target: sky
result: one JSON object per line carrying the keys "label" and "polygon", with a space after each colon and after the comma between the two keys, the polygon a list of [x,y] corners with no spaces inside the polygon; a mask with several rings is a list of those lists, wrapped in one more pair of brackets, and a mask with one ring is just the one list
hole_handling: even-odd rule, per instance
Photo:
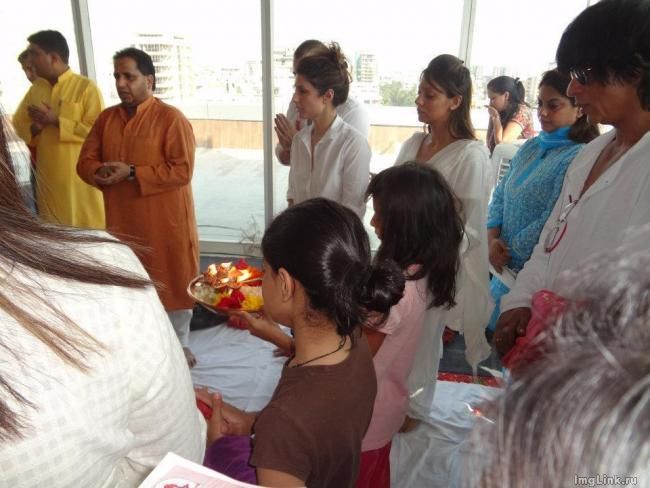
{"label": "sky", "polygon": [[[293,48],[305,39],[314,38],[326,41],[337,40],[346,52],[371,51],[377,54],[386,66],[398,66],[405,63],[423,65],[437,52],[458,52],[462,9],[462,0],[405,0],[398,12],[388,1],[348,0],[330,0],[326,2],[310,0],[275,0],[274,5],[274,43],[276,49]],[[179,33],[191,41],[197,62],[237,63],[244,59],[261,59],[260,0],[242,0],[226,1],[194,0],[186,2],[191,8],[179,10],[179,2],[167,0],[158,1],[155,12],[150,12],[146,2],[123,0],[102,1],[90,0],[91,14],[106,19],[130,5],[130,15],[121,19],[120,33],[116,33],[110,22],[103,22],[93,25],[93,37],[106,42],[95,41],[95,49],[103,48],[106,43],[116,44],[120,35],[126,40],[130,34],[141,31],[163,31]],[[425,36],[429,38],[429,42],[419,42]]]}
{"label": "sky", "polygon": [[[306,38],[338,41],[348,56],[370,51],[377,55],[379,74],[385,76],[395,72],[410,73],[415,78],[433,56],[444,53],[459,54],[463,0],[274,0],[274,49],[293,48]],[[109,77],[112,71],[112,53],[130,44],[137,32],[170,33],[184,36],[192,46],[196,66],[227,66],[261,58],[260,0],[88,0],[97,77]],[[513,75],[522,77],[545,70],[553,60],[556,46],[564,27],[587,4],[587,0],[478,0],[471,64],[506,65],[512,68]],[[70,0],[0,1],[0,18],[5,19],[0,47],[0,88],[3,92],[1,101],[9,112],[29,86],[15,59],[26,44],[26,36],[38,30],[48,28],[60,30],[69,41],[72,53],[71,67],[78,69],[70,4]]]}

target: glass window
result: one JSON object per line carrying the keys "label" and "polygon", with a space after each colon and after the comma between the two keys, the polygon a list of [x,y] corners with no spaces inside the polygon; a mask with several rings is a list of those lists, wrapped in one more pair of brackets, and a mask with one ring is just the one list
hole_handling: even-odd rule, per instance
{"label": "glass window", "polygon": [[66,39],[70,50],[69,64],[74,71],[78,72],[78,58],[70,0],[29,0],[20,2],[14,1],[8,1],[0,2],[0,18],[4,19],[3,32],[3,41],[0,45],[0,72],[2,76],[0,83],[0,101],[8,115],[13,113],[27,91],[30,85],[17,60],[18,55],[28,46],[27,37],[40,30],[52,29],[61,32]]}
{"label": "glass window", "polygon": [[[472,118],[478,133],[484,139],[489,120],[487,111],[484,106],[488,104],[486,85],[493,78],[503,75],[521,78],[526,90],[526,100],[533,108],[536,104],[538,84],[544,71],[555,68],[555,53],[563,31],[568,25],[588,4],[587,0],[549,0],[542,2],[528,2],[524,4],[517,0],[477,0],[477,4],[471,56],[471,68],[474,85],[474,90]],[[533,121],[538,124],[536,116]]]}
{"label": "glass window", "polygon": [[[274,102],[276,112],[286,112],[293,92],[292,56],[295,48],[306,39],[316,39],[326,42],[335,41],[339,43],[350,64],[353,75],[350,96],[366,105],[371,123],[369,141],[372,151],[371,171],[376,172],[393,164],[402,142],[420,128],[414,103],[420,73],[434,56],[445,53],[457,54],[459,50],[463,1],[429,0],[401,0],[398,9],[394,2],[379,2],[375,0],[329,0],[326,5],[314,0],[282,0],[274,2]],[[288,168],[276,163],[275,202],[278,210],[285,207]],[[374,246],[378,245],[374,234],[367,224],[372,216],[372,207],[369,203],[365,220]]]}
{"label": "glass window", "polygon": [[201,242],[212,241],[237,243],[260,238],[264,227],[262,125],[262,90],[260,4],[258,0],[239,0],[227,2],[208,0],[137,2],[130,0],[89,0],[89,6],[97,79],[108,105],[119,103],[114,85],[112,56],[117,50],[130,46],[139,47],[152,56],[156,70],[157,85],[155,95],[180,109],[192,123],[197,143],[193,188],[199,234]]}
{"label": "glass window", "polygon": [[[193,185],[200,240],[235,243],[259,240],[264,227],[262,125],[262,80],[260,2],[256,0],[221,1],[189,0],[181,6],[176,0],[161,0],[154,5],[149,2],[88,0],[98,86],[103,92],[107,105],[118,103],[112,75],[112,54],[123,47],[138,46],[151,54],[157,69],[157,96],[180,108],[192,122],[197,140],[196,163]],[[413,102],[420,73],[433,56],[459,51],[464,0],[402,0],[396,9],[393,2],[366,0],[330,0],[326,6],[314,0],[275,0],[273,18],[274,111],[285,112],[293,92],[292,56],[294,50],[305,38],[339,42],[349,61],[354,78],[349,95],[366,106],[371,124],[369,140],[372,151],[371,172],[376,172],[393,164],[401,143],[420,127]],[[554,53],[563,29],[589,2],[585,0],[555,0],[523,4],[515,0],[473,0],[476,4],[471,60],[475,89],[473,119],[479,135],[484,137],[487,123],[485,84],[493,77],[504,73],[523,79],[530,104],[534,104],[540,73],[554,66]],[[29,86],[16,60],[30,33],[47,28],[60,30],[70,43],[72,69],[78,70],[77,52],[69,0],[30,0],[0,3],[0,15],[13,21],[5,28],[7,42],[0,44],[0,64],[3,74],[0,84],[0,101],[11,114]],[[288,167],[275,163],[275,212],[285,209]],[[366,224],[373,213],[369,204]]]}

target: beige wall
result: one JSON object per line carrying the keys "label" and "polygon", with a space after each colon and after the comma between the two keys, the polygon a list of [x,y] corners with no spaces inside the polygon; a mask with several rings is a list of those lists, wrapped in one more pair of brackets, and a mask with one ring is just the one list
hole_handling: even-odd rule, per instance
{"label": "beige wall", "polygon": [[190,119],[198,147],[215,148],[219,148],[223,147],[230,148],[257,149],[263,149],[263,125],[261,121],[244,121],[201,119]]}
{"label": "beige wall", "polygon": [[[198,147],[219,148],[263,149],[263,123],[259,121],[246,121],[199,119],[191,120]],[[400,145],[416,131],[422,130],[418,127],[400,126],[387,126],[373,125],[370,130],[369,141],[373,153],[378,154],[394,153],[399,149]],[[485,140],[485,131],[477,131],[477,135],[480,139]]]}

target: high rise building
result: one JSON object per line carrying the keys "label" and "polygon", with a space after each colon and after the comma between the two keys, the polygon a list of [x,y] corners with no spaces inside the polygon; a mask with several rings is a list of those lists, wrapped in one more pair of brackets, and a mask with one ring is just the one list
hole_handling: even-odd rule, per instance
{"label": "high rise building", "polygon": [[289,48],[275,50],[273,53],[273,61],[274,91],[274,95],[277,99],[279,103],[287,103],[291,98],[293,91],[294,80],[293,65],[293,57],[294,49]]}
{"label": "high rise building", "polygon": [[532,107],[536,107],[537,103],[538,85],[541,79],[541,73],[529,77],[525,80],[522,80],[525,90],[525,101]]}
{"label": "high rise building", "polygon": [[356,81],[364,83],[377,83],[378,80],[377,75],[377,62],[375,54],[364,52],[366,53],[361,53],[357,56],[356,65]]}
{"label": "high rise building", "polygon": [[501,76],[515,76],[511,73],[509,73],[509,68],[505,66],[493,66],[492,73],[492,78],[495,78]]}
{"label": "high rise building", "polygon": [[152,58],[156,71],[156,86],[155,95],[161,99],[177,101],[190,98],[195,94],[195,86],[191,58],[191,48],[183,37],[169,34],[151,33],[140,33],[133,45],[147,52]]}

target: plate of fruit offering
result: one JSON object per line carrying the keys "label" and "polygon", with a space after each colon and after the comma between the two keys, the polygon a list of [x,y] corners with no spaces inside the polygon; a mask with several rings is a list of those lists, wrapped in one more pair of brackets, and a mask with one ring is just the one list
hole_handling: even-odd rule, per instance
{"label": "plate of fruit offering", "polygon": [[237,311],[257,312],[262,310],[263,306],[262,291],[262,271],[258,268],[251,266],[242,258],[235,262],[212,263],[203,273],[192,280],[187,289],[189,295],[197,302],[211,310],[221,313]]}

